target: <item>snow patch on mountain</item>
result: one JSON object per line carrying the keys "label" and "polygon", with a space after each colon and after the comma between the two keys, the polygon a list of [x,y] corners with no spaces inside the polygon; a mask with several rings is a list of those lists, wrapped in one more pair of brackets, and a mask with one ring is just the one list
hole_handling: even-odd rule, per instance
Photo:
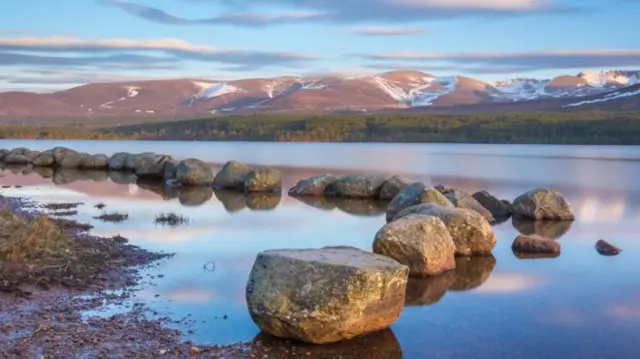
{"label": "snow patch on mountain", "polygon": [[193,84],[201,91],[192,98],[199,100],[206,100],[222,96],[228,94],[240,92],[239,88],[229,84],[225,83],[212,83],[208,82],[194,81]]}
{"label": "snow patch on mountain", "polygon": [[637,90],[627,92],[617,91],[619,92],[610,93],[602,97],[603,98],[582,101],[565,105],[562,107],[576,107],[589,104],[598,103],[604,102],[616,99],[626,98],[635,96],[640,95],[640,89],[635,89]]}
{"label": "snow patch on mountain", "polygon": [[375,85],[396,101],[406,104],[413,107],[422,106],[431,106],[436,99],[455,90],[457,83],[457,76],[441,77],[436,78],[430,77],[411,77],[408,89],[403,88],[398,82],[391,81],[379,76],[373,76],[368,78],[369,82]]}
{"label": "snow patch on mountain", "polygon": [[140,91],[140,87],[134,86],[128,86],[127,89],[127,97],[131,98],[136,96],[138,95]]}
{"label": "snow patch on mountain", "polygon": [[429,106],[432,105],[435,100],[444,95],[454,92],[456,88],[458,81],[458,76],[449,76],[447,77],[442,77],[431,79],[429,85],[437,84],[441,87],[440,89],[423,92],[422,88],[418,88],[413,94],[410,105],[413,107]]}
{"label": "snow patch on mountain", "polygon": [[546,85],[551,81],[547,80],[541,80],[529,78],[516,78],[514,79],[499,81],[490,84],[499,92],[492,95],[504,98],[514,101],[529,100],[551,95],[546,92]]}
{"label": "snow patch on mountain", "polygon": [[287,89],[288,85],[288,78],[278,78],[264,84],[261,89],[266,93],[269,99],[271,99],[283,93]]}
{"label": "snow patch on mountain", "polygon": [[597,71],[581,72],[578,76],[586,81],[590,85],[594,87],[619,86],[629,86],[640,83],[640,72],[628,71],[621,71],[611,70],[609,71]]}

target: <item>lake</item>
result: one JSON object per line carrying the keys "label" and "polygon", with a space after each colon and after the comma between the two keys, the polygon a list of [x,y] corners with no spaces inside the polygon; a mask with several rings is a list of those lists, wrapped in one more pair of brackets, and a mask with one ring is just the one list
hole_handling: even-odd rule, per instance
{"label": "lake", "polygon": [[[187,338],[197,342],[222,344],[252,340],[259,332],[246,311],[244,287],[257,252],[275,248],[312,248],[330,245],[348,245],[370,250],[374,235],[385,222],[385,206],[375,202],[347,200],[296,200],[285,193],[300,179],[328,171],[336,173],[370,172],[407,175],[434,185],[443,184],[473,191],[484,189],[497,196],[511,200],[525,191],[538,187],[551,187],[560,191],[570,203],[578,219],[572,224],[536,225],[509,220],[493,227],[498,241],[492,257],[458,261],[455,275],[410,282],[406,308],[389,333],[375,344],[396,352],[393,357],[412,358],[541,358],[635,358],[639,356],[640,304],[640,218],[640,147],[594,146],[413,144],[367,144],[60,141],[2,140],[0,148],[24,147],[41,150],[60,145],[91,153],[140,152],[151,151],[170,154],[178,158],[195,157],[209,162],[215,167],[228,160],[274,166],[283,170],[283,196],[253,196],[204,190],[166,192],[159,186],[136,184],[131,177],[120,174],[40,171],[23,173],[23,168],[6,168],[1,171],[0,184],[22,188],[3,188],[2,195],[27,197],[40,201],[83,201],[76,219],[93,223],[96,235],[123,235],[144,248],[177,253],[146,274],[156,276],[153,285],[143,285],[135,298],[161,313],[180,318],[189,315],[196,319]],[[556,237],[563,245],[560,257],[549,259],[519,259],[511,252],[510,245],[518,233],[535,233]],[[100,202],[107,204],[107,210],[128,212],[129,220],[119,224],[100,223],[90,219],[101,212],[92,206]],[[156,214],[172,211],[189,217],[189,226],[170,228],[154,225]],[[624,249],[618,257],[601,257],[593,247],[601,237]],[[104,314],[119,310],[107,307]]]}

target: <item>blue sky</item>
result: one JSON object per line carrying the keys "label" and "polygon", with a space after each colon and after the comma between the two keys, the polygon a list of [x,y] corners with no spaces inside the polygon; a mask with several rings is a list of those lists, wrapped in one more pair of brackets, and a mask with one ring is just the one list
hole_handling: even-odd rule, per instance
{"label": "blue sky", "polygon": [[639,30],[640,0],[261,0],[21,0],[4,1],[0,13],[0,90],[20,89],[48,91],[98,81],[191,77],[226,80],[239,78],[333,74],[362,75],[397,69],[414,69],[437,75],[461,74],[488,81],[514,77],[550,77],[560,74],[575,74],[581,70],[616,69],[640,69],[640,48],[636,38]]}

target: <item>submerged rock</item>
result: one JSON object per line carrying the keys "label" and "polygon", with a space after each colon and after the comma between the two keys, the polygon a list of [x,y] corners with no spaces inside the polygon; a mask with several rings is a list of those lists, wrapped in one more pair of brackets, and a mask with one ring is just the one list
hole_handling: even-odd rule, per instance
{"label": "submerged rock", "polygon": [[331,343],[352,338],[362,334],[379,331],[388,327],[398,318],[403,309],[409,268],[390,258],[348,247],[327,247],[320,249],[295,249],[269,250],[259,253],[252,268],[246,290],[246,296],[249,312],[253,320],[262,331],[281,338],[289,338],[313,344]]}
{"label": "submerged rock", "polygon": [[422,205],[413,206],[403,210],[396,215],[394,221],[412,214],[421,214],[433,216],[440,218],[444,223],[448,230],[456,246],[456,255],[466,256],[475,255],[483,255],[490,254],[496,244],[496,238],[489,222],[481,215],[477,212],[469,209],[445,207],[435,204],[420,204]]}
{"label": "submerged rock", "polygon": [[414,214],[399,219],[385,225],[377,232],[373,245],[373,252],[395,259],[400,263],[409,266],[411,276],[432,276],[440,274],[455,268],[454,252],[456,248],[447,228],[439,218],[433,216]]}
{"label": "submerged rock", "polygon": [[401,190],[415,182],[411,179],[404,176],[396,175],[387,180],[383,185],[380,191],[379,199],[384,200],[392,200]]}
{"label": "submerged rock", "polygon": [[621,249],[613,245],[602,239],[601,239],[596,242],[596,243],[595,247],[599,254],[607,256],[613,256],[618,255],[621,251]]}
{"label": "submerged rock", "polygon": [[513,203],[513,214],[518,217],[538,220],[542,219],[553,220],[574,220],[575,216],[572,211],[569,205],[560,193],[550,189],[542,188],[532,190],[525,193],[516,198]]}
{"label": "submerged rock", "polygon": [[433,187],[426,188],[424,184],[417,182],[404,188],[392,199],[387,208],[386,217],[387,222],[391,222],[396,215],[401,211],[407,208],[417,205],[431,203],[447,207],[454,207],[450,200],[448,199]]}
{"label": "submerged rock", "polygon": [[483,190],[475,193],[472,196],[477,202],[485,208],[492,214],[495,219],[502,219],[510,217],[513,212],[513,205],[509,201],[505,200],[501,200],[488,193],[489,192]]}
{"label": "submerged rock", "polygon": [[181,185],[190,186],[208,186],[212,184],[213,180],[213,173],[210,166],[197,159],[191,158],[180,161],[177,166],[176,173],[176,179]]}
{"label": "submerged rock", "polygon": [[515,239],[512,244],[512,249],[514,252],[527,253],[560,253],[561,247],[560,243],[555,240],[536,235],[518,235]]}
{"label": "submerged rock", "polygon": [[307,196],[314,197],[319,197],[324,195],[325,190],[328,185],[336,181],[337,179],[334,175],[326,173],[328,174],[322,174],[298,181],[296,185],[290,189],[289,188],[288,194],[293,197],[303,197]]}
{"label": "submerged rock", "polygon": [[244,188],[247,193],[276,193],[281,192],[281,171],[274,169],[257,169],[249,172],[245,178]]}
{"label": "submerged rock", "polygon": [[244,190],[246,176],[253,170],[250,166],[236,161],[228,161],[216,175],[213,182],[214,187],[221,189],[229,189]]}
{"label": "submerged rock", "polygon": [[338,179],[326,187],[325,192],[325,196],[330,196],[352,198],[378,198],[382,187],[386,181],[385,177],[374,175],[365,175],[355,174],[342,177]]}

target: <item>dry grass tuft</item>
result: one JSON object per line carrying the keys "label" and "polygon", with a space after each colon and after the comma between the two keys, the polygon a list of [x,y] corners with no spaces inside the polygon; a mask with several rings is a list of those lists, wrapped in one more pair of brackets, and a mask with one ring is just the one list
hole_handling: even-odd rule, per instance
{"label": "dry grass tuft", "polygon": [[99,216],[98,216],[92,218],[97,219],[106,222],[119,223],[123,222],[128,219],[128,214],[119,212],[114,212],[110,213],[104,213]]}
{"label": "dry grass tuft", "polygon": [[187,217],[173,213],[161,213],[155,217],[154,224],[159,225],[157,224],[166,225],[172,227],[176,227],[180,225],[186,225],[191,221]]}
{"label": "dry grass tuft", "polygon": [[61,211],[51,212],[51,215],[56,217],[60,217],[73,216],[78,214],[78,211],[76,210],[68,210],[64,211]]}
{"label": "dry grass tuft", "polygon": [[50,210],[70,210],[76,208],[84,203],[79,202],[74,203],[51,203],[45,204],[44,203],[43,208]]}
{"label": "dry grass tuft", "polygon": [[95,205],[94,208],[101,210],[105,208],[106,206],[107,205],[103,203],[99,203]]}

